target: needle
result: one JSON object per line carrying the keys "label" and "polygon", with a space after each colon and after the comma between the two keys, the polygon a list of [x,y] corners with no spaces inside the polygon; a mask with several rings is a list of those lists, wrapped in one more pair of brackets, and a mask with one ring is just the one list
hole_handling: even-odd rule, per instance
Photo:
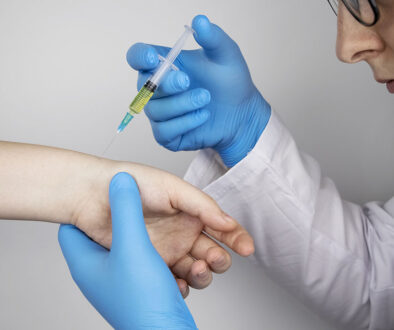
{"label": "needle", "polygon": [[101,153],[101,157],[105,157],[104,156],[113,144],[114,143],[116,139],[119,134],[117,131],[114,136],[112,138],[107,146],[104,150],[102,154]]}

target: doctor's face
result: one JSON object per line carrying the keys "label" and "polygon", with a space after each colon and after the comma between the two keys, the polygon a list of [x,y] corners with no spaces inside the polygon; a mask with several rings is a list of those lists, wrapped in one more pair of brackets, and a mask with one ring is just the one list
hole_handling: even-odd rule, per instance
{"label": "doctor's face", "polygon": [[366,61],[372,69],[375,80],[386,85],[389,92],[394,94],[394,0],[375,0],[380,12],[380,18],[374,27],[366,27],[356,21],[341,1],[339,2],[338,13],[337,55],[340,60],[347,63],[356,63],[360,61]]}

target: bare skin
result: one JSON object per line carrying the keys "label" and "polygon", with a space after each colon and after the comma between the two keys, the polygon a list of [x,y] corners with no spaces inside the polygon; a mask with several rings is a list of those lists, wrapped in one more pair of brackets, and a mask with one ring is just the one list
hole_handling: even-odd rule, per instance
{"label": "bare skin", "polygon": [[386,84],[388,91],[394,94],[394,2],[391,0],[375,0],[380,12],[380,18],[376,25],[369,27],[363,26],[354,19],[341,1],[339,2],[338,15],[337,56],[342,61],[350,64],[364,61],[368,63],[372,70],[375,80],[380,83]]}
{"label": "bare skin", "polygon": [[197,288],[205,288],[212,281],[212,272],[221,273],[227,270],[231,264],[231,257],[227,252],[206,234],[210,235],[244,257],[250,255],[254,250],[252,238],[237,222],[222,212],[214,200],[199,190],[175,176],[166,172],[146,166],[133,163],[111,161],[75,152],[52,148],[24,144],[0,142],[0,218],[7,219],[34,220],[74,224],[91,238],[109,249],[112,241],[111,218],[108,196],[108,187],[111,179],[117,172],[128,172],[134,177],[139,187],[148,231],[153,244],[174,273],[183,296],[188,294],[188,285]]}

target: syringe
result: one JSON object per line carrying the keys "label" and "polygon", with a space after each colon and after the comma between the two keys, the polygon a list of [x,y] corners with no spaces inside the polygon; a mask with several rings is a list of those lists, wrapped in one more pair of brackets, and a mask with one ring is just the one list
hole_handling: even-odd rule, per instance
{"label": "syringe", "polygon": [[166,58],[161,58],[162,60],[158,68],[155,72],[146,82],[140,90],[137,95],[132,102],[129,107],[129,112],[127,113],[118,127],[117,133],[122,132],[132,119],[134,115],[139,114],[151,98],[157,89],[160,84],[162,79],[169,70],[173,67],[173,63],[181,51],[184,44],[188,37],[194,32],[192,28],[186,25],[185,26],[185,31],[178,40],[168,54]]}

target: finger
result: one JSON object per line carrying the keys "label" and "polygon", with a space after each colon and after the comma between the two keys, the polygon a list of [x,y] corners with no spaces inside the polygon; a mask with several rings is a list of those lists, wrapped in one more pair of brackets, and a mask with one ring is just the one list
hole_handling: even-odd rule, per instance
{"label": "finger", "polygon": [[208,90],[201,88],[196,88],[177,95],[167,97],[157,100],[151,100],[145,108],[145,112],[149,119],[157,122],[166,121],[185,114],[203,107],[209,104],[210,100],[210,94]]}
{"label": "finger", "polygon": [[216,25],[211,23],[207,17],[203,15],[198,15],[193,19],[192,26],[195,32],[195,39],[203,48],[207,56],[212,60],[220,61],[223,60],[223,61],[230,60],[234,58],[234,54],[238,55],[240,51],[237,45],[221,28]]}
{"label": "finger", "polygon": [[245,229],[240,225],[232,231],[228,232],[218,231],[208,227],[205,227],[204,230],[207,234],[211,236],[217,240],[223,243],[230,248],[239,255],[244,256],[248,256],[254,253],[254,243],[253,239]]}
{"label": "finger", "polygon": [[208,237],[204,234],[201,234],[197,239],[194,244],[190,252],[190,254],[193,258],[206,261],[212,271],[216,273],[222,273],[229,269],[231,265],[231,257],[229,253],[224,249],[218,245],[215,241]]}
{"label": "finger", "polygon": [[184,279],[176,278],[176,281],[180,291],[184,299],[188,296],[189,292],[189,287],[187,283]]}
{"label": "finger", "polygon": [[153,46],[146,44],[140,43],[136,43],[130,47],[127,53],[126,58],[128,63],[134,70],[143,71],[148,71],[153,70],[157,67],[159,63],[159,59],[157,50]]}
{"label": "finger", "polygon": [[183,279],[192,287],[196,289],[202,289],[208,286],[212,281],[212,273],[209,268],[205,261],[201,260],[194,260],[191,256],[186,255],[177,262],[171,269],[174,274],[179,278]]}
{"label": "finger", "polygon": [[87,265],[96,259],[98,254],[105,253],[109,253],[106,249],[94,242],[75,226],[71,225],[61,225],[58,232],[58,240],[63,254],[65,258],[71,273],[73,275],[82,271],[80,270],[86,269]]}
{"label": "finger", "polygon": [[127,53],[126,57],[129,64],[133,69],[140,71],[150,71],[155,70],[159,63],[159,59],[158,54],[165,58],[170,50],[170,48],[162,46],[152,45],[141,43],[137,43],[130,47]]}
{"label": "finger", "polygon": [[176,138],[200,126],[206,122],[210,116],[210,112],[206,109],[200,109],[184,115],[164,122],[159,122],[151,121],[151,125],[156,139],[160,144],[165,146]]}
{"label": "finger", "polygon": [[205,147],[206,146],[206,142],[203,136],[201,136],[205,133],[201,131],[205,129],[206,128],[201,125],[201,126],[195,129],[196,130],[189,131],[182,135],[182,139],[179,142],[177,146],[178,150],[187,151],[192,151],[201,149]]}
{"label": "finger", "polygon": [[[181,71],[169,71],[164,77],[158,88],[152,97],[152,100],[164,97],[186,91],[190,85],[190,81],[189,77],[185,72]],[[141,72],[138,77],[137,88],[139,91],[142,87],[151,76],[153,72]]]}
{"label": "finger", "polygon": [[134,258],[140,258],[155,251],[148,235],[144,221],[140,196],[138,187],[132,176],[127,173],[122,172],[115,175],[111,181],[109,188],[109,196],[111,209],[112,223],[112,239],[111,254],[121,256],[125,256],[129,259]]}
{"label": "finger", "polygon": [[223,212],[215,201],[208,195],[192,185],[180,179],[178,182],[174,182],[171,176],[171,181],[167,182],[167,186],[172,188],[169,192],[169,194],[172,206],[176,209],[182,211],[188,215],[198,218],[204,225],[214,230],[229,232],[233,230],[239,226],[237,222],[228,215]]}

